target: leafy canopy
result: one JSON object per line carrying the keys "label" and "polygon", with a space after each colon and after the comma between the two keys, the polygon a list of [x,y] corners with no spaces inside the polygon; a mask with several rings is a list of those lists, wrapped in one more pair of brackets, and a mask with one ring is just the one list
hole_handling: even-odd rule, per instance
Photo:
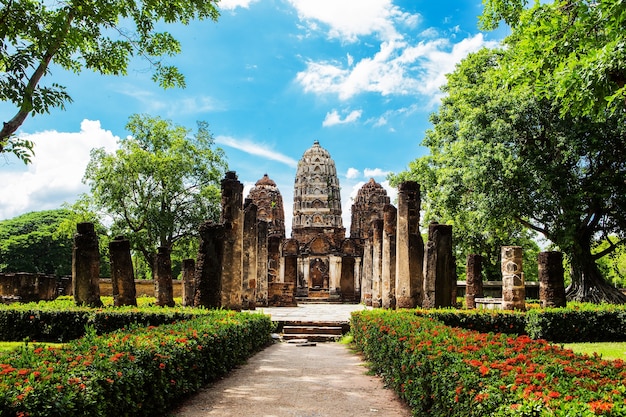
{"label": "leafy canopy", "polygon": [[87,197],[96,209],[110,216],[113,222],[111,229],[114,234],[123,234],[130,240],[133,248],[142,254],[147,264],[152,266],[158,246],[172,249],[176,246],[187,249],[191,238],[196,236],[199,224],[205,220],[218,218],[220,205],[220,182],[226,169],[223,151],[218,148],[212,148],[213,140],[205,122],[199,122],[197,131],[192,135],[190,130],[181,126],[173,125],[170,121],[146,115],[132,115],[126,127],[132,135],[120,141],[120,149],[110,154],[101,148],[93,150],[84,178],[91,190],[91,196]]}
{"label": "leafy canopy", "polygon": [[71,236],[57,234],[60,224],[70,217],[71,213],[67,210],[53,210],[27,213],[11,219],[0,221],[0,271],[5,272],[24,272],[63,275],[71,275],[72,253],[72,241]]}
{"label": "leafy canopy", "polygon": [[536,1],[531,8],[525,8],[527,2],[523,0],[484,0],[485,8],[480,20],[484,29],[493,29],[503,21],[512,27],[512,33],[505,42],[513,56],[507,69],[510,85],[523,85],[534,91],[538,98],[547,99],[560,108],[562,116],[567,113],[577,116],[586,116],[598,121],[623,113],[626,108],[626,2],[614,0],[559,0],[549,3]]}
{"label": "leafy canopy", "polygon": [[12,152],[28,164],[32,155],[32,143],[17,138],[13,135],[28,115],[48,113],[55,107],[62,108],[72,100],[65,88],[53,81],[44,83],[44,79],[51,78],[52,65],[78,73],[87,68],[104,75],[126,75],[129,63],[133,57],[142,57],[154,68],[153,79],[165,88],[185,85],[184,78],[177,68],[166,63],[163,58],[180,53],[180,44],[170,33],[159,30],[161,23],[178,23],[187,24],[194,19],[208,19],[217,20],[219,13],[216,7],[217,0],[67,0],[55,1],[29,0],[5,0],[0,9],[0,100],[14,103],[16,110],[15,115],[4,123],[0,132],[0,152]]}

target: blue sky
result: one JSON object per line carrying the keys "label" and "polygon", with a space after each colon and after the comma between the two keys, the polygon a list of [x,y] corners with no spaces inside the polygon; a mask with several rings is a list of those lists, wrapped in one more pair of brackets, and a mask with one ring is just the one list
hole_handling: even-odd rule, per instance
{"label": "blue sky", "polygon": [[[187,89],[162,90],[150,80],[150,68],[144,61],[133,62],[126,77],[102,76],[86,71],[78,75],[53,69],[51,80],[66,86],[73,100],[65,110],[57,109],[50,114],[27,119],[19,133],[36,142],[34,163],[27,167],[9,157],[0,162],[0,177],[4,190],[0,198],[0,220],[30,211],[57,208],[65,201],[71,202],[88,189],[80,182],[92,147],[115,149],[117,140],[128,135],[124,128],[130,114],[141,113],[160,116],[195,130],[197,120],[207,121],[218,145],[225,150],[230,170],[235,170],[247,189],[266,173],[277,182],[285,202],[287,227],[291,224],[292,193],[297,161],[316,139],[333,155],[342,188],[345,227],[349,227],[350,198],[371,177],[384,184],[386,173],[406,170],[409,162],[427,151],[418,145],[429,127],[428,116],[438,105],[445,77],[464,56],[485,46],[495,46],[502,37],[501,33],[480,33],[477,28],[477,17],[483,9],[480,0],[441,0],[437,2],[416,0],[221,0],[219,22],[206,21],[165,27],[182,42],[182,54],[167,59],[186,75]],[[0,115],[6,121],[15,111],[8,103],[0,103]]]}

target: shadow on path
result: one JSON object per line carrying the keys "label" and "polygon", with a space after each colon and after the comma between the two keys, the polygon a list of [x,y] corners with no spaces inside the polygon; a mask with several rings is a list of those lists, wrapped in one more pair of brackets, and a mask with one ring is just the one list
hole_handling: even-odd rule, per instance
{"label": "shadow on path", "polygon": [[252,357],[244,366],[235,370],[226,378],[203,389],[169,414],[175,417],[198,417],[209,416],[232,417],[325,417],[362,416],[407,417],[411,415],[409,408],[397,398],[394,392],[383,388],[382,381],[377,377],[366,375],[367,369],[359,356],[353,353],[344,345],[336,343],[324,343],[308,347],[285,343],[277,343]]}

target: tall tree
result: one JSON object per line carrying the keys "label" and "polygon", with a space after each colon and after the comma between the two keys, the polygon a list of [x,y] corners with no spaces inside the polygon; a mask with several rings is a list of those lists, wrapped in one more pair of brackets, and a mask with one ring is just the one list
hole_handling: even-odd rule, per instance
{"label": "tall tree", "polygon": [[110,155],[102,148],[93,150],[85,175],[84,180],[90,187],[92,204],[113,218],[113,233],[125,234],[131,241],[133,248],[141,253],[148,265],[153,266],[158,247],[166,247],[171,250],[175,244],[183,244],[196,235],[198,225],[205,220],[218,218],[220,203],[220,182],[226,169],[223,151],[218,148],[212,148],[213,140],[206,123],[199,121],[197,133],[191,135],[191,130],[162,119],[145,115],[132,115],[126,127],[132,135],[120,141],[120,149]]}
{"label": "tall tree", "polygon": [[12,118],[5,120],[0,131],[0,152],[12,152],[28,163],[32,154],[32,144],[13,135],[29,114],[48,113],[54,107],[63,108],[71,99],[65,88],[53,82],[43,83],[44,79],[50,76],[53,65],[78,73],[86,68],[102,74],[125,75],[131,58],[135,56],[145,58],[154,69],[153,79],[165,88],[184,85],[184,78],[177,68],[166,64],[161,58],[180,53],[180,44],[170,33],[159,31],[161,22],[187,24],[194,19],[208,19],[217,20],[219,13],[216,7],[217,0],[198,1],[194,0],[62,0],[53,2],[37,0],[4,0],[0,9],[0,100],[9,101],[15,105],[16,111]]}
{"label": "tall tree", "polygon": [[[431,155],[415,166],[425,165],[436,173],[437,185],[444,197],[437,200],[444,208],[477,210],[486,218],[514,220],[546,237],[568,255],[572,271],[572,284],[568,290],[570,300],[624,302],[626,297],[604,280],[595,261],[624,244],[626,225],[626,126],[622,115],[605,116],[601,123],[590,116],[578,116],[562,111],[555,102],[535,95],[532,89],[522,88],[512,83],[508,73],[517,56],[514,50],[506,49],[501,51],[481,51],[466,58],[448,78],[447,93],[438,112],[432,117],[433,129],[427,132],[424,145],[430,147]],[[605,250],[595,253],[594,248],[602,238],[609,242]]]}
{"label": "tall tree", "polygon": [[59,226],[72,215],[68,210],[47,210],[49,211],[32,212],[21,215],[11,219],[0,221],[0,270],[4,272],[22,272],[41,273],[59,275],[71,275],[72,251],[72,240],[71,236],[57,234]]}

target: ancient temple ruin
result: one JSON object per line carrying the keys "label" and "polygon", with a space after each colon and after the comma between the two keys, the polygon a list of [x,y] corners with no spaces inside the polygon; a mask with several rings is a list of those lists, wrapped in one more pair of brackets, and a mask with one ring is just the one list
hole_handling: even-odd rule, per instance
{"label": "ancient temple ruin", "polygon": [[346,238],[342,220],[340,189],[335,164],[328,151],[320,146],[319,142],[315,141],[312,147],[305,151],[298,165],[294,185],[292,237],[283,241],[281,248],[281,278],[286,282],[295,282],[296,296],[304,298],[338,299],[349,301],[357,299],[359,288],[359,266],[362,254],[362,245],[360,239]]}
{"label": "ancient temple ruin", "polygon": [[[412,180],[399,184],[397,207],[392,204],[384,188],[371,179],[359,190],[352,206],[350,237],[343,226],[340,187],[335,164],[328,151],[316,141],[304,153],[298,164],[294,183],[293,216],[291,237],[286,236],[283,200],[276,183],[266,174],[258,180],[244,200],[243,187],[235,172],[228,172],[222,183],[222,218],[219,224],[208,222],[200,227],[201,239],[195,274],[195,304],[211,307],[252,309],[256,306],[294,306],[298,300],[360,302],[370,306],[388,308],[446,307],[456,305],[457,283],[452,237],[452,226],[433,223],[429,227],[428,240],[425,245],[420,232],[420,185]],[[480,278],[480,268],[479,264],[468,283],[468,293],[472,302],[482,295],[482,290],[474,285]],[[512,280],[518,295],[518,280]],[[521,297],[514,297],[517,302],[524,302]]]}

